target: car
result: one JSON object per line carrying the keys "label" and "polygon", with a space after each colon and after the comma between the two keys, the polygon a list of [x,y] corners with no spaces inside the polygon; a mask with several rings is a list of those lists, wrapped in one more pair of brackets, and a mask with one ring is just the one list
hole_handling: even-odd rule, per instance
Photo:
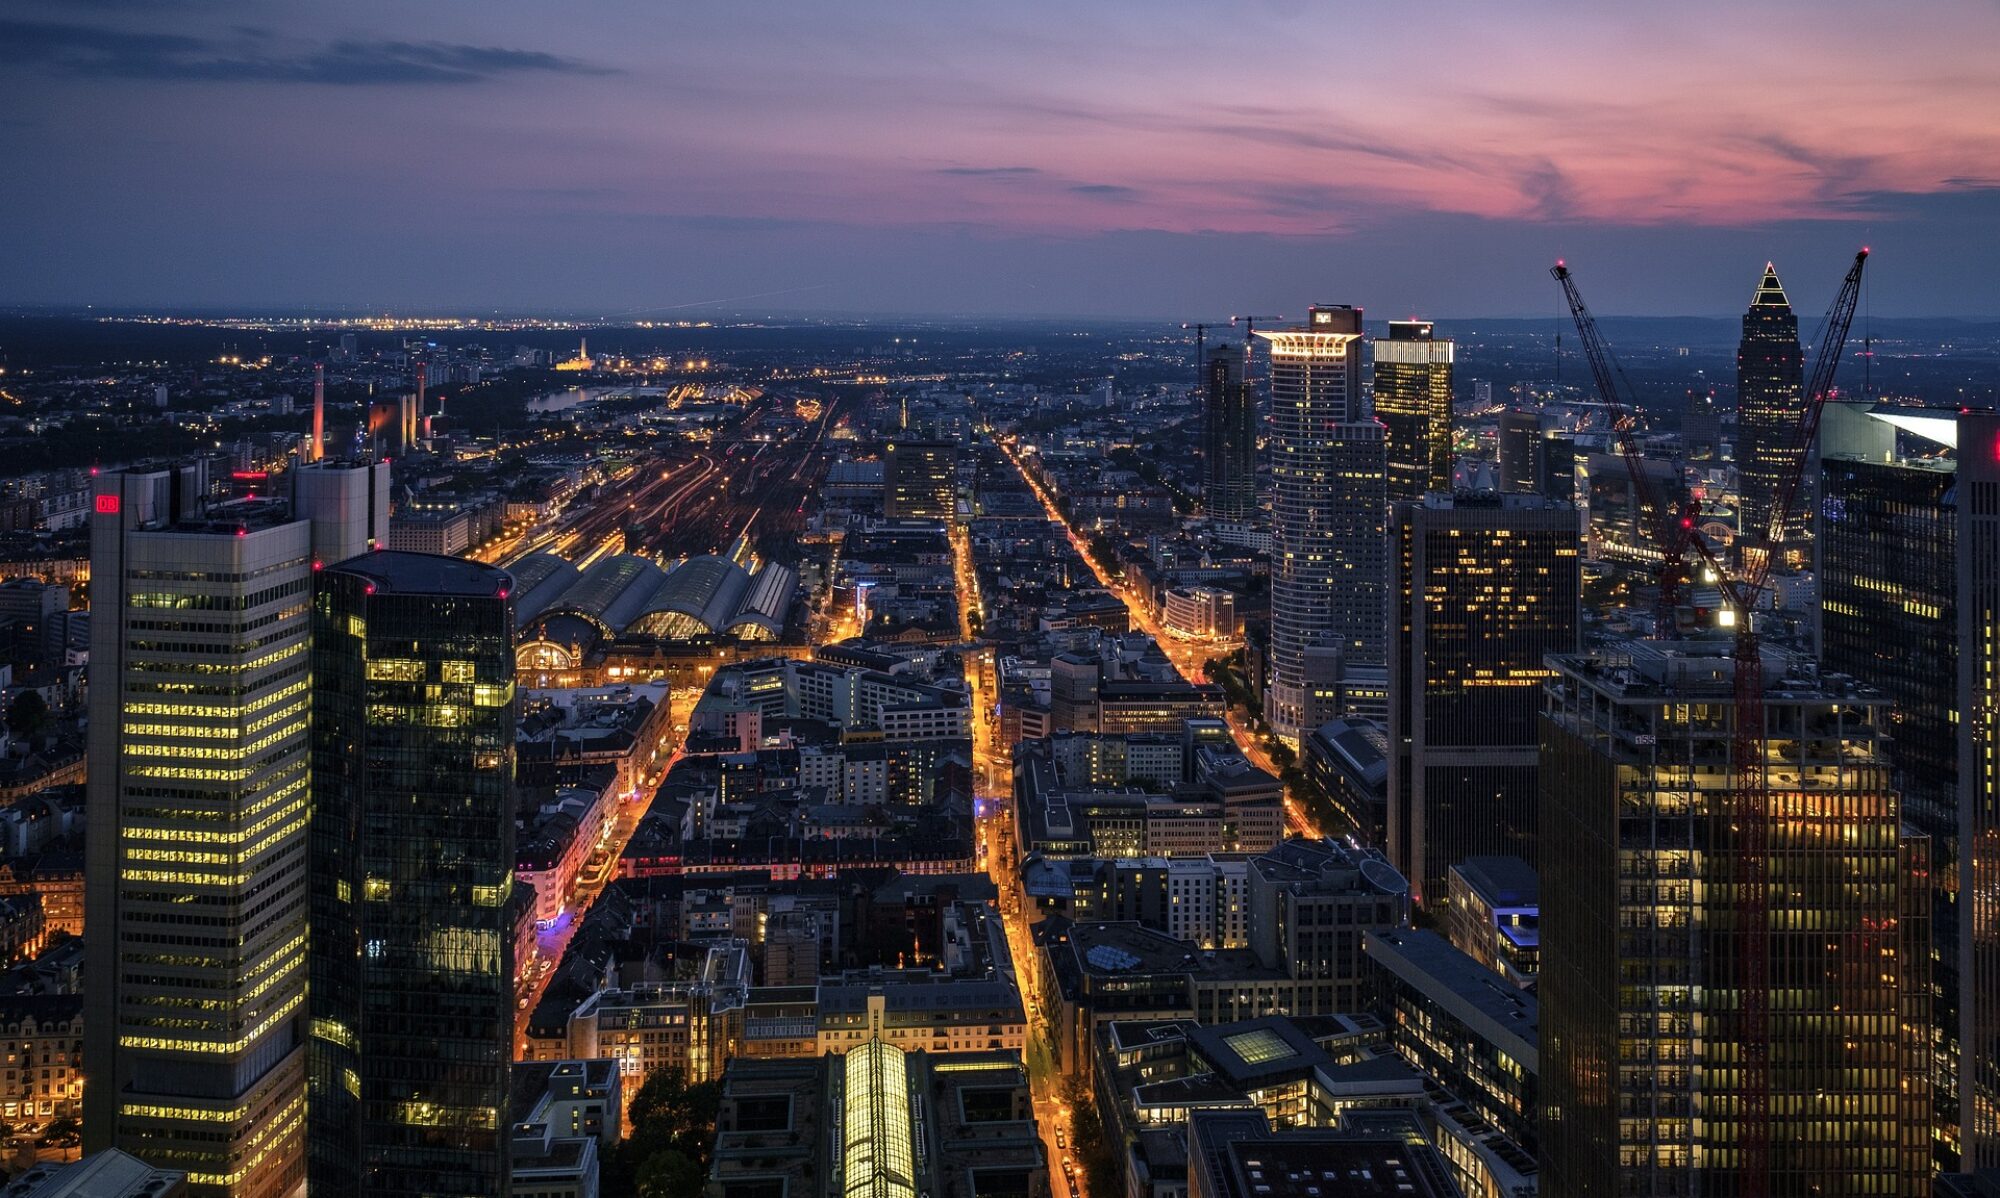
{"label": "car", "polygon": [[1060,1128],[1056,1133],[1056,1141],[1059,1149],[1067,1150],[1066,1135]]}

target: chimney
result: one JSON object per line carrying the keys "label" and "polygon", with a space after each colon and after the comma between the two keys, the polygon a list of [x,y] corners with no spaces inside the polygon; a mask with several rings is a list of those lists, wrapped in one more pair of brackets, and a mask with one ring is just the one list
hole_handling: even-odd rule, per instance
{"label": "chimney", "polygon": [[313,415],[311,441],[308,453],[308,462],[318,462],[323,460],[325,451],[324,438],[324,365],[316,363]]}
{"label": "chimney", "polygon": [[423,412],[425,392],[427,381],[427,362],[418,362],[416,376],[417,388],[414,406],[406,410],[403,423],[402,435],[405,451],[414,446],[417,440],[418,424],[418,417]]}

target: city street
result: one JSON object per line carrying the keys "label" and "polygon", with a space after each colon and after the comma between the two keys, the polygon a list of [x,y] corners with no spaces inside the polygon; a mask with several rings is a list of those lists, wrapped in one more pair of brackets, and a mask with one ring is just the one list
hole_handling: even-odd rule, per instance
{"label": "city street", "polygon": [[961,625],[969,656],[966,673],[971,694],[975,783],[975,821],[979,856],[999,892],[1000,912],[1017,983],[1027,1017],[1027,1048],[1024,1055],[1037,1122],[1047,1155],[1052,1195],[1084,1194],[1080,1175],[1070,1178],[1062,1168],[1074,1135],[1069,1110],[1062,1101],[1061,1081],[1044,1035],[1048,1024],[1041,1006],[1041,989],[1029,921],[1032,908],[1020,885],[1012,825],[1011,751],[998,743],[996,678],[990,646],[976,645],[972,620],[981,607],[969,538],[963,526],[954,525],[951,534]]}
{"label": "city street", "polygon": [[[1133,625],[1152,636],[1162,651],[1185,678],[1206,682],[1206,653],[1194,642],[1179,641],[1166,635],[1145,604],[1115,580],[1092,558],[1078,529],[1064,520],[1053,498],[1032,473],[1025,468],[1011,443],[994,441],[1046,509],[1049,519],[1063,525],[1073,545],[1103,587],[1125,603]],[[1239,751],[1254,765],[1278,778],[1283,772],[1239,713],[1231,706],[1223,712]],[[1287,789],[1284,800],[1288,829],[1295,835],[1313,837],[1324,835],[1306,810]]]}

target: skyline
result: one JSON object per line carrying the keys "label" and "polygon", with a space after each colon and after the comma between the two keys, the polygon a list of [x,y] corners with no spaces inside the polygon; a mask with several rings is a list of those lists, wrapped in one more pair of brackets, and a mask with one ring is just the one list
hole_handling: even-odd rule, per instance
{"label": "skyline", "polygon": [[2000,251],[1981,231],[2000,210],[2000,137],[1977,116],[2000,103],[2000,83],[1978,58],[2000,28],[1992,5],[1936,3],[1894,28],[1868,28],[1863,5],[1682,6],[1672,17],[1544,4],[1528,14],[1449,4],[1421,24],[1386,13],[1323,20],[1302,3],[1245,4],[1220,14],[1191,5],[1018,6],[908,18],[881,4],[721,13],[608,3],[574,14],[515,3],[481,6],[476,32],[460,9],[347,2],[286,11],[256,0],[193,0],[165,13],[119,0],[95,0],[57,12],[0,3],[0,149],[24,168],[0,195],[0,218],[26,234],[0,280],[0,303],[405,309],[565,309],[618,317],[703,312],[753,299],[800,312],[1207,319],[1215,307],[1290,312],[1311,298],[1360,302],[1372,315],[1555,316],[1560,303],[1543,272],[1558,255],[1574,261],[1606,314],[1708,316],[1739,312],[1763,262],[1774,259],[1803,311],[1816,312],[1857,243],[1877,249],[1869,302],[1879,316],[2000,316],[1989,287]]}

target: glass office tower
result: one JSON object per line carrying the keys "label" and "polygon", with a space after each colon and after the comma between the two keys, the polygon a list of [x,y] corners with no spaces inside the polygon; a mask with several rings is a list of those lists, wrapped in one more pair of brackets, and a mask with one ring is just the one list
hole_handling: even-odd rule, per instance
{"label": "glass office tower", "polygon": [[[1546,1198],[1637,1196],[1825,1198],[1930,1194],[1929,840],[1905,828],[1884,749],[1886,699],[1879,692],[1764,649],[1764,847],[1747,860],[1732,763],[1737,708],[1730,640],[1622,643],[1592,655],[1553,657],[1542,728],[1540,795],[1542,1117],[1540,1186]],[[1762,935],[1748,931],[1746,887],[1764,886]],[[1760,985],[1763,1003],[1747,1001],[1747,986]]]}
{"label": "glass office tower", "polygon": [[1891,701],[1888,751],[1903,799],[1904,818],[1931,838],[1936,866],[1933,908],[1937,1156],[1941,1167],[1955,1169],[1961,1157],[1960,1077],[1977,1073],[1960,1069],[1958,734],[1960,729],[1957,688],[1943,682],[1957,677],[1960,634],[1957,539],[1959,520],[1957,461],[1943,451],[1957,432],[1957,414],[1905,409],[1895,417],[1914,432],[1910,453],[1898,452],[1897,426],[1871,413],[1869,404],[1826,404],[1820,429],[1821,495],[1816,541],[1820,570],[1819,646],[1823,667],[1880,689]]}
{"label": "glass office tower", "polygon": [[1204,394],[1204,509],[1214,519],[1243,522],[1257,515],[1257,415],[1254,398],[1246,380],[1242,351],[1229,345],[1218,345],[1202,365]]}
{"label": "glass office tower", "polygon": [[[1738,353],[1738,425],[1735,455],[1740,487],[1740,534],[1753,543],[1790,541],[1800,532],[1799,521],[1772,534],[1773,509],[1780,480],[1797,467],[1804,448],[1793,444],[1804,401],[1803,356],[1798,337],[1798,321],[1772,265],[1768,265],[1744,317]],[[1801,495],[1795,511],[1811,510],[1806,495]]]}
{"label": "glass office tower", "polygon": [[1392,501],[1421,499],[1425,493],[1451,490],[1453,461],[1452,422],[1452,396],[1455,347],[1452,340],[1435,338],[1430,321],[1390,321],[1388,337],[1374,342],[1373,386],[1374,414],[1386,429],[1388,496]]}
{"label": "glass office tower", "polygon": [[1576,508],[1532,494],[1431,494],[1419,503],[1397,503],[1391,511],[1391,537],[1397,570],[1390,670],[1389,859],[1410,880],[1417,902],[1441,910],[1449,868],[1474,855],[1500,855],[1535,860],[1539,689],[1549,677],[1546,656],[1577,651],[1580,631],[1581,538]]}
{"label": "glass office tower", "polygon": [[505,1194],[508,1186],[508,1077],[513,1054],[514,970],[509,903],[515,854],[512,781],[515,726],[510,579],[502,570],[458,559],[385,551],[320,571],[313,600],[312,859],[308,1068],[307,1178],[311,1192],[344,1195]]}
{"label": "glass office tower", "polygon": [[1293,744],[1332,712],[1316,711],[1310,692],[1323,681],[1308,656],[1333,656],[1342,677],[1370,668],[1378,679],[1386,661],[1386,598],[1388,586],[1386,444],[1384,427],[1364,410],[1361,380],[1362,311],[1354,307],[1315,305],[1304,329],[1258,331],[1270,349],[1272,516],[1270,683],[1266,714],[1278,734]]}
{"label": "glass office tower", "polygon": [[104,472],[93,480],[91,670],[86,877],[85,1149],[120,1148],[158,1167],[183,1171],[198,1198],[273,1198],[293,1191],[303,1173],[309,746],[309,610],[314,562],[363,553],[387,527],[388,464],[329,461],[293,471],[296,500],[219,500],[203,460],[165,469]]}

